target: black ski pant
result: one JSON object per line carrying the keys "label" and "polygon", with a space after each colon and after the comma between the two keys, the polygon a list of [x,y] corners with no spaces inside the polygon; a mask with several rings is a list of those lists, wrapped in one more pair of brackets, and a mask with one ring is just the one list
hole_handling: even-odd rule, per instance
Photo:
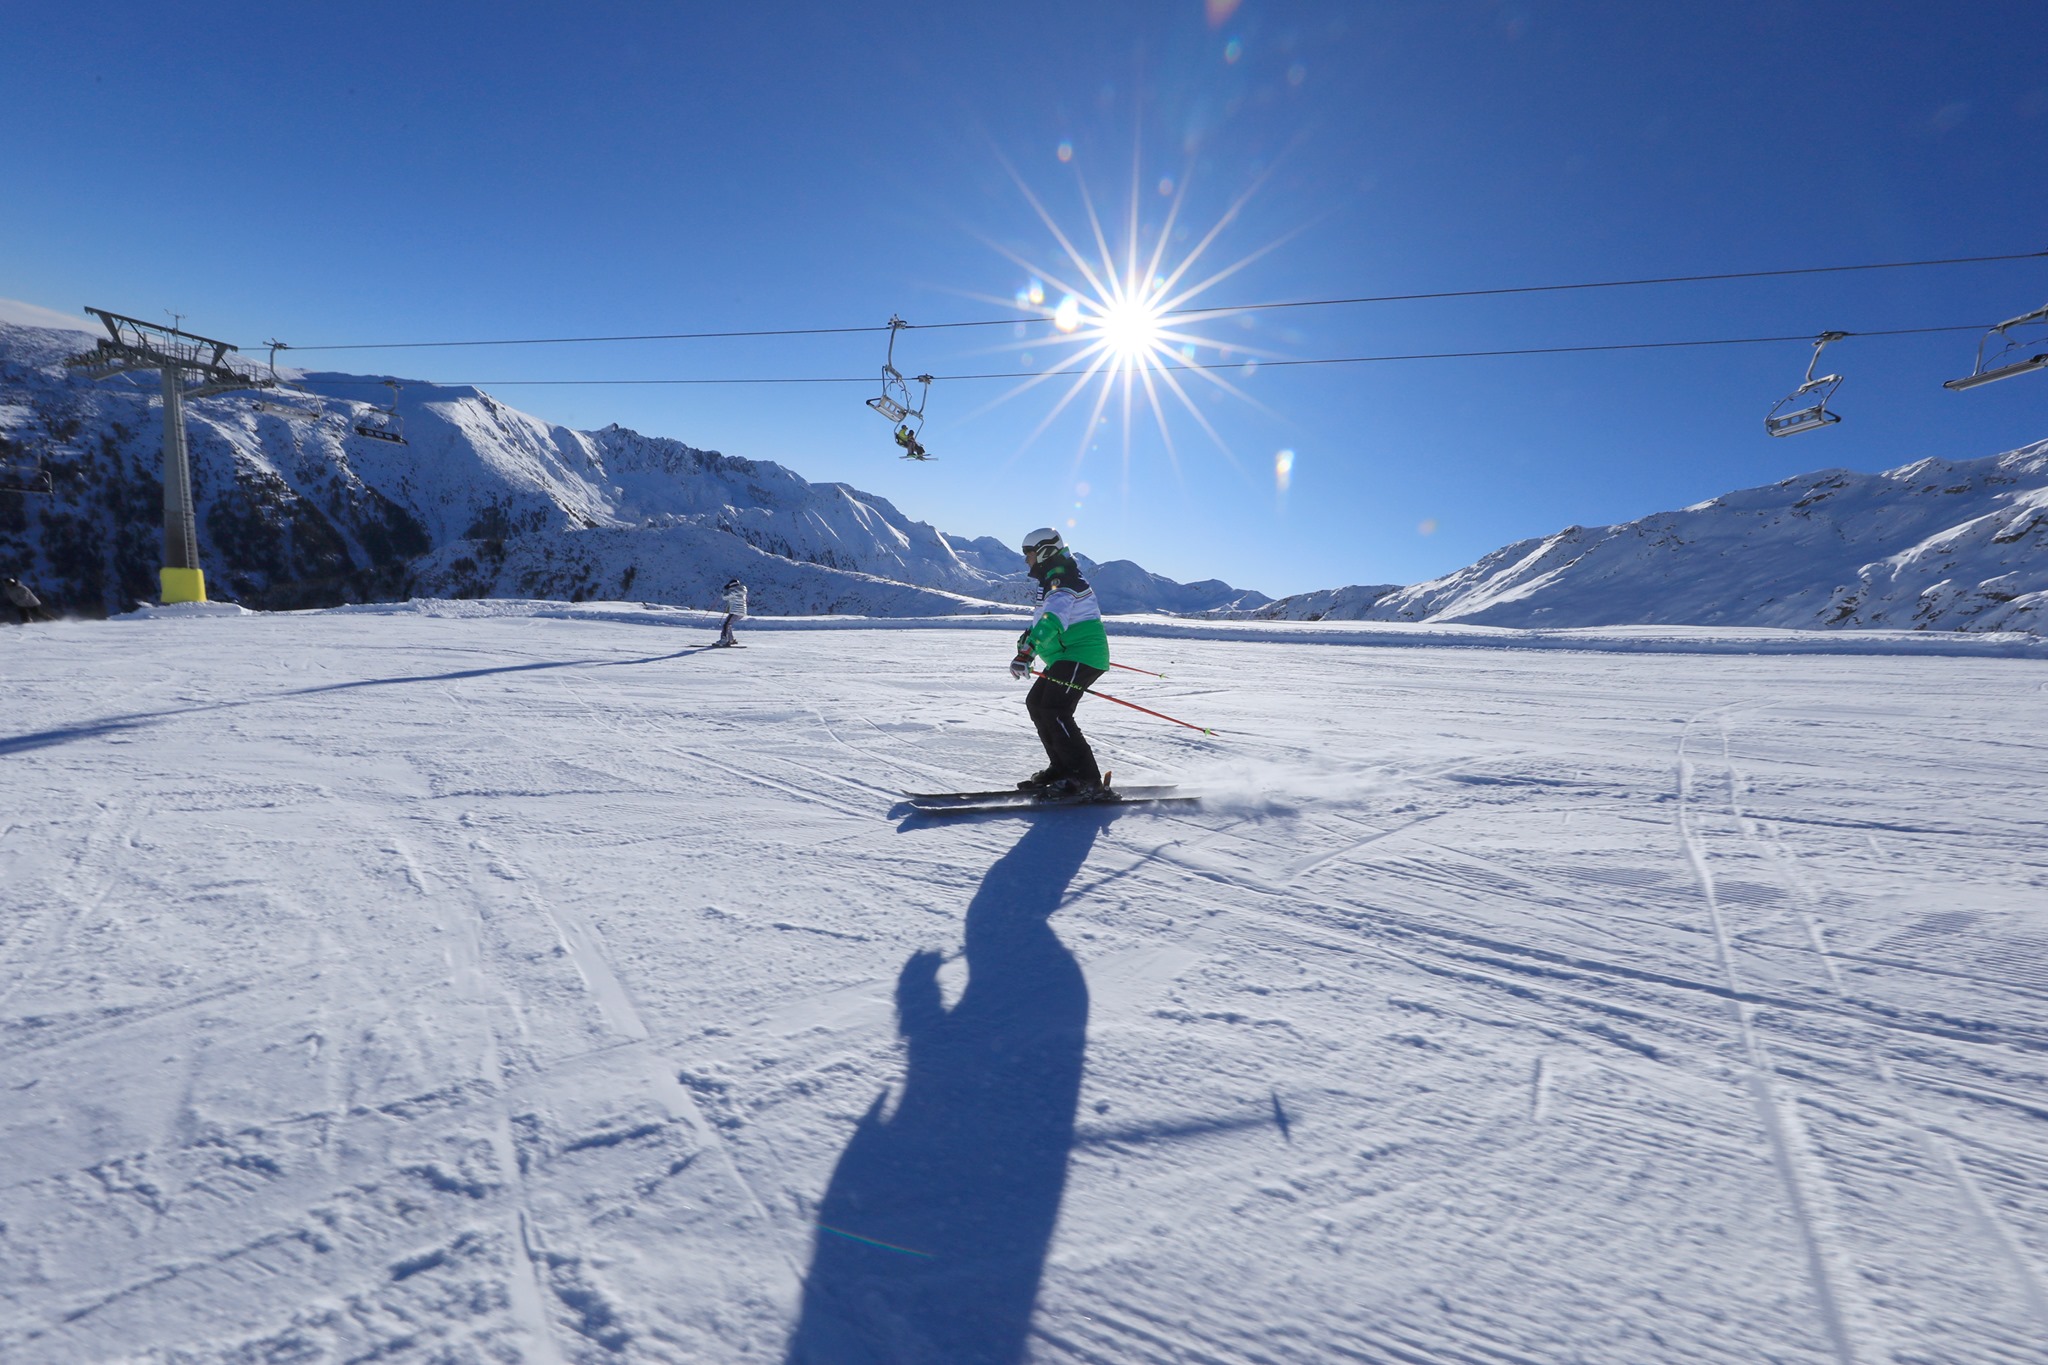
{"label": "black ski pant", "polygon": [[734,639],[733,626],[737,618],[736,614],[728,612],[722,624],[720,640],[730,640]]}
{"label": "black ski pant", "polygon": [[1055,774],[1091,784],[1100,783],[1101,776],[1097,761],[1075,720],[1076,707],[1087,689],[1104,674],[1102,670],[1071,660],[1061,660],[1050,665],[1027,693],[1026,704]]}

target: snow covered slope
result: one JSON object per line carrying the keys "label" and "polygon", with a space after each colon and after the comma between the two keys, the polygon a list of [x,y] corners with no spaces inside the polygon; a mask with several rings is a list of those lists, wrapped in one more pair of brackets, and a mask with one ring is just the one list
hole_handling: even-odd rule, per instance
{"label": "snow covered slope", "polygon": [[[779,465],[724,456],[614,426],[588,433],[542,422],[478,390],[407,382],[396,398],[407,445],[369,440],[353,430],[388,391],[358,375],[307,374],[260,406],[246,393],[191,401],[188,424],[203,559],[215,594],[269,609],[421,595],[623,597],[709,607],[726,577],[740,573],[754,588],[753,607],[769,614],[826,611],[925,615],[1025,602],[1032,594],[1019,553],[999,540],[953,538],[846,484],[812,484]],[[0,325],[0,459],[45,459],[58,478],[53,498],[0,494],[0,558],[62,605],[110,612],[154,597],[161,496],[160,409],[149,408],[156,376],[91,383],[62,367],[63,358],[84,348],[77,333]],[[1108,603],[1117,612],[1266,600],[1216,583],[1184,587],[1132,567],[1126,593]]]}
{"label": "snow covered slope", "polygon": [[1405,588],[1351,588],[1286,598],[1251,614],[1272,618],[1458,622],[1506,626],[1576,627],[1657,623],[1742,626],[1869,627],[2042,633],[2048,622],[2048,441],[2006,454],[1968,461],[1925,460],[1872,476],[1833,469],[1731,494],[1679,511],[1603,528],[1570,527],[1554,535],[1510,545],[1453,574]]}
{"label": "snow covered slope", "polygon": [[[475,602],[252,615],[183,612],[7,631],[0,654],[0,1360],[30,1362],[860,1362],[866,1365],[1479,1363],[2036,1362],[2048,1322],[2048,826],[2039,803],[2048,660],[1753,653],[1730,632],[1616,632],[1623,653],[1554,649],[1356,645],[1392,628],[1148,623],[1119,653],[1172,679],[1117,678],[1125,698],[1217,728],[1213,740],[1093,699],[1080,712],[1105,761],[1132,782],[1177,777],[1208,796],[1198,809],[1080,809],[958,823],[904,819],[897,792],[985,784],[1037,764],[997,620],[759,630],[745,652],[711,651],[708,613]],[[1907,636],[1908,644],[1985,652],[1993,638]]]}

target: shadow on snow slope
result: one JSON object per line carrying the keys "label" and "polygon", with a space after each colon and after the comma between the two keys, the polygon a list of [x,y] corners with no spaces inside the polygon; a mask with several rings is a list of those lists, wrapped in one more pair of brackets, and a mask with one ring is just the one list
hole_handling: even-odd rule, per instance
{"label": "shadow on snow slope", "polygon": [[87,739],[147,726],[184,715],[237,708],[333,692],[378,687],[463,680],[496,675],[565,668],[629,666],[665,662],[704,652],[713,646],[692,646],[667,654],[624,659],[564,659],[484,667],[442,673],[353,680],[297,689],[238,701],[217,702],[102,718],[56,729],[0,737],[0,756]]}
{"label": "shadow on snow slope", "polygon": [[936,976],[942,955],[919,951],[902,967],[897,990],[899,1025],[909,1052],[900,1103],[885,1117],[886,1090],[861,1120],[818,1207],[816,1244],[786,1365],[1011,1365],[1021,1359],[1073,1147],[1090,999],[1080,967],[1048,922],[1112,812],[1094,818],[1050,821],[1035,826],[987,872],[967,911],[964,932],[969,981],[954,1008],[944,1009]]}

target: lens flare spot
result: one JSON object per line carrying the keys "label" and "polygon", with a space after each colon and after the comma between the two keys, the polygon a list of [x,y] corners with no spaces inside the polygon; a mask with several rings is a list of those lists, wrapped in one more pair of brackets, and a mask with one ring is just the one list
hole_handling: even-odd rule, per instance
{"label": "lens flare spot", "polygon": [[1219,27],[1233,15],[1239,7],[1241,0],[1206,0],[1206,8],[1208,23],[1213,28]]}
{"label": "lens flare spot", "polygon": [[1058,144],[1056,153],[1058,160],[1064,163],[1072,161],[1074,150],[1071,142],[1063,140]]}
{"label": "lens flare spot", "polygon": [[1286,74],[1286,82],[1293,87],[1299,87],[1305,83],[1307,73],[1305,66],[1298,62],[1290,65]]}
{"label": "lens flare spot", "polygon": [[1157,191],[1162,197],[1171,196],[1174,190],[1175,184],[1171,177],[1161,177],[1157,184]]}
{"label": "lens flare spot", "polygon": [[1091,491],[1091,485],[1084,481],[1077,484],[1075,490],[1078,497],[1084,498],[1088,496]]}
{"label": "lens flare spot", "polygon": [[1227,64],[1235,64],[1242,57],[1243,47],[1241,40],[1237,38],[1232,38],[1226,42],[1224,49],[1224,59]]}
{"label": "lens flare spot", "polygon": [[1438,521],[1434,518],[1427,518],[1420,522],[1417,527],[1418,535],[1429,536],[1434,534],[1438,528]]}
{"label": "lens flare spot", "polygon": [[1284,449],[1277,452],[1274,461],[1274,476],[1277,491],[1284,494],[1290,487],[1292,473],[1296,458],[1294,450]]}
{"label": "lens flare spot", "polygon": [[1057,329],[1064,333],[1072,333],[1078,329],[1081,319],[1079,299],[1070,294],[1064,297],[1054,313],[1053,320]]}

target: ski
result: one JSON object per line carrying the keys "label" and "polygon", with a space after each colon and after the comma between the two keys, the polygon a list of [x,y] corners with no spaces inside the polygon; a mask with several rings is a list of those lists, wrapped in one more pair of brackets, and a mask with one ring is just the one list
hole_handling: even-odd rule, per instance
{"label": "ski", "polygon": [[929,797],[912,797],[907,801],[911,809],[924,815],[945,816],[990,813],[1023,813],[1046,809],[1096,806],[1109,807],[1141,805],[1195,805],[1200,801],[1197,796],[1177,794],[1175,786],[1125,788],[1105,794],[1049,796],[1018,790],[980,794],[962,793],[935,794]]}
{"label": "ski", "polygon": [[[1007,804],[1030,803],[1041,799],[1040,794],[1032,789],[1012,787],[979,791],[905,793],[908,802],[932,805],[995,802]],[[1140,797],[1150,799],[1174,793],[1178,788],[1170,784],[1116,788],[1116,794],[1125,799]]]}

